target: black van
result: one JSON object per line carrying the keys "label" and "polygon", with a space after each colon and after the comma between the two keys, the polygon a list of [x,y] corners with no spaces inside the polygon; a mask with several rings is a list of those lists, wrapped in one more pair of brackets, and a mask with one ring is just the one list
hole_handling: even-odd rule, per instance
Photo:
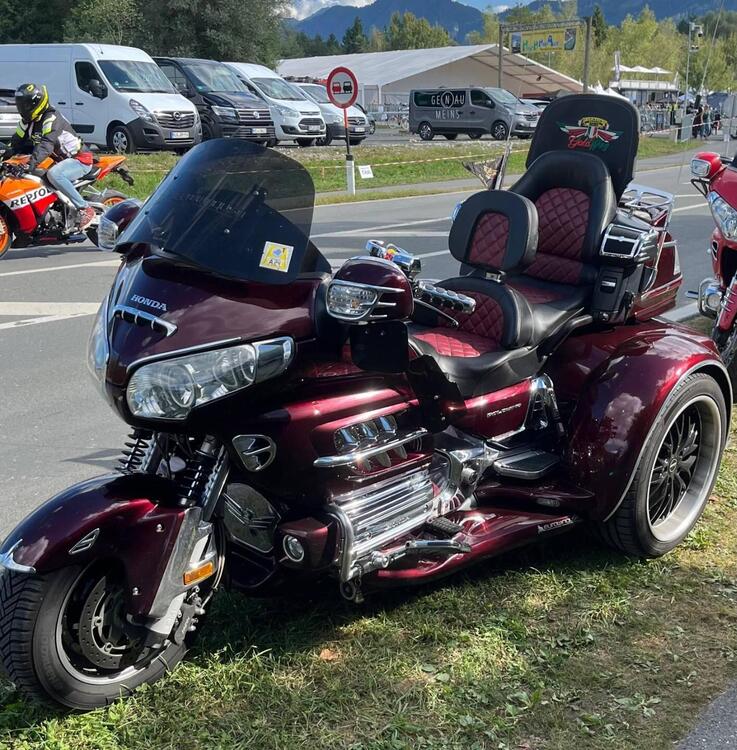
{"label": "black van", "polygon": [[276,145],[274,124],[268,106],[248,90],[231,69],[218,61],[188,58],[154,57],[155,61],[177,90],[193,102],[199,111],[202,123],[202,140],[220,137],[242,138],[266,145]]}

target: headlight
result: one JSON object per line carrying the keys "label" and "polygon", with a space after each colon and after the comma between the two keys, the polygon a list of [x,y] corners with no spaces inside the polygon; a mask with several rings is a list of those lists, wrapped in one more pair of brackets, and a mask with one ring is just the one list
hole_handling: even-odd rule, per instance
{"label": "headlight", "polygon": [[300,115],[297,111],[289,107],[281,105],[275,105],[275,110],[283,117],[292,118],[296,118]]}
{"label": "headlight", "polygon": [[237,119],[237,113],[234,108],[212,105],[211,108],[214,114],[225,119]]}
{"label": "headlight", "polygon": [[108,296],[106,296],[97,313],[88,342],[87,357],[88,369],[95,381],[100,385],[104,384],[106,368],[109,357],[109,350],[107,332],[108,310]]}
{"label": "headlight", "polygon": [[155,123],[155,118],[152,112],[151,112],[143,105],[135,99],[130,99],[129,104],[134,113],[144,120],[151,123]]}
{"label": "headlight", "polygon": [[290,337],[285,337],[268,341],[242,345],[154,362],[141,367],[132,375],[127,388],[127,402],[132,414],[140,418],[178,420],[185,419],[193,408],[228,395],[258,382],[277,376],[286,370],[294,355],[294,342]]}
{"label": "headlight", "polygon": [[715,192],[710,192],[708,196],[708,200],[713,217],[720,231],[725,238],[730,239],[737,237],[737,212]]}
{"label": "headlight", "polygon": [[327,123],[338,124],[343,122],[343,117],[336,113],[328,112],[322,116]]}
{"label": "headlight", "polygon": [[99,219],[97,243],[100,249],[110,251],[114,249],[117,241],[118,233],[118,224],[103,215]]}

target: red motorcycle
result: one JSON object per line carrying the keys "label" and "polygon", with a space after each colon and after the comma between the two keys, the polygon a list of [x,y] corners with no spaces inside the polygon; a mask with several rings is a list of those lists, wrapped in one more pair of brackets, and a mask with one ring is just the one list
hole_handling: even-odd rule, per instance
{"label": "red motorcycle", "polygon": [[737,233],[737,169],[732,159],[712,152],[699,152],[691,161],[692,184],[707,200],[716,225],[712,235],[709,251],[715,276],[701,281],[698,292],[689,294],[698,299],[699,310],[701,314],[714,320],[712,335],[730,375],[733,390],[737,388],[737,306]]}
{"label": "red motorcycle", "polygon": [[214,593],[222,586],[252,595],[304,590],[320,579],[333,579],[346,599],[359,602],[369,590],[432,581],[502,552],[589,524],[611,545],[630,556],[659,556],[674,548],[697,523],[713,487],[726,440],[732,405],[730,381],[712,339],[654,317],[673,306],[681,279],[668,222],[672,203],[667,195],[630,184],[639,134],[638,113],[627,101],[582,94],[556,100],[544,111],[530,150],[527,171],[510,191],[485,191],[468,198],[458,210],[449,237],[450,252],[468,273],[438,283],[420,279],[418,260],[394,247],[372,241],[367,256],[349,259],[336,273],[310,239],[314,184],[300,163],[252,143],[215,139],[190,150],[142,207],[128,201],[109,210],[100,222],[100,242],[121,254],[121,266],[96,320],[89,344],[89,366],[106,401],[133,428],[116,473],[73,486],[34,511],[0,545],[0,657],[7,673],[25,695],[90,710],[157,679],[179,662]]}

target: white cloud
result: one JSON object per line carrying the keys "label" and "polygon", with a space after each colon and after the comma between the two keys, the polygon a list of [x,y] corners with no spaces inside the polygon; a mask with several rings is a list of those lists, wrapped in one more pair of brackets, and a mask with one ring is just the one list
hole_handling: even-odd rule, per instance
{"label": "white cloud", "polygon": [[301,19],[305,18],[323,8],[338,4],[351,6],[360,7],[370,4],[374,0],[293,0],[289,9],[289,16]]}

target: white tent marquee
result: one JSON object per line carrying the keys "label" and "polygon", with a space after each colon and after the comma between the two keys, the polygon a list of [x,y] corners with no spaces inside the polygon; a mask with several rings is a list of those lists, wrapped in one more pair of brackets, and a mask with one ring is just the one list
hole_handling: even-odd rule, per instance
{"label": "white tent marquee", "polygon": [[[350,68],[356,75],[359,82],[360,100],[365,105],[387,104],[408,101],[409,91],[416,88],[467,86],[496,86],[498,79],[498,46],[492,44],[478,45],[327,56],[281,60],[277,69],[280,75],[321,79],[326,77],[334,67],[343,66]],[[581,92],[581,83],[550,68],[518,54],[511,54],[505,47],[502,68],[502,86],[517,95],[532,98],[564,92]]]}

